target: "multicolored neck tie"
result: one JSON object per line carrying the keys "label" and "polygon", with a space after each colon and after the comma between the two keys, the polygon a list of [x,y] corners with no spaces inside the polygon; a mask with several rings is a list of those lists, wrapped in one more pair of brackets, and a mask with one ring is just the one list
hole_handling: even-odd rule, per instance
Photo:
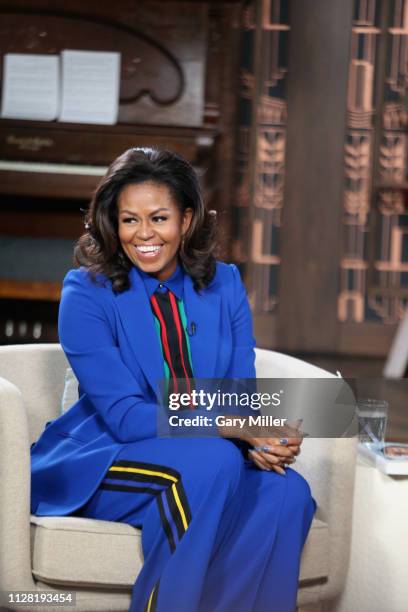
{"label": "multicolored neck tie", "polygon": [[169,373],[169,384],[168,393],[190,393],[193,387],[192,383],[193,373],[190,361],[185,329],[184,330],[177,300],[174,294],[169,290],[164,291],[156,290],[150,299],[153,311],[159,321],[160,327],[160,334],[164,358],[168,367]]}

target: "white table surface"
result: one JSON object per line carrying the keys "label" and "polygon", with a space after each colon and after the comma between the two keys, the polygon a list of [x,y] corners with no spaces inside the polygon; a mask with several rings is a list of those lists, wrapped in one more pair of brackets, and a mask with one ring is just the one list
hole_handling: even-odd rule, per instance
{"label": "white table surface", "polygon": [[391,476],[384,474],[370,464],[359,453],[357,464],[352,529],[351,556],[345,590],[332,612],[408,612],[408,476]]}

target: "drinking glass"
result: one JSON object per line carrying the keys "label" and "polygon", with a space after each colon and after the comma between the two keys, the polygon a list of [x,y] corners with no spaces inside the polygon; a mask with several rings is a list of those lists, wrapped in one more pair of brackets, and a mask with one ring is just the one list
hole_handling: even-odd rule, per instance
{"label": "drinking glass", "polygon": [[388,409],[388,402],[384,400],[370,399],[362,399],[357,401],[357,415],[359,427],[359,441],[374,450],[383,448],[387,421]]}

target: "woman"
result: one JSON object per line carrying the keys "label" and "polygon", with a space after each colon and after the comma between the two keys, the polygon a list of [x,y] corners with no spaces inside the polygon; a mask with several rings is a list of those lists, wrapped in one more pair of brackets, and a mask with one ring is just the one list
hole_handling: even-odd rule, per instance
{"label": "woman", "polygon": [[158,437],[155,420],[159,380],[164,377],[173,391],[181,378],[255,378],[252,324],[246,293],[235,266],[214,261],[214,217],[205,210],[197,178],[190,164],[173,152],[131,148],[114,161],[97,189],[87,217],[86,230],[75,250],[76,269],[69,271],[64,280],[59,316],[60,341],[80,384],[80,399],[62,416],[50,423],[32,449],[32,513],[39,515],[74,515],[123,522],[142,528],[144,566],[133,587],[131,611],[212,612],[291,611],[295,609],[300,554],[316,508],[307,483],[299,474],[283,465],[293,462],[300,449],[301,438],[256,438],[249,432],[236,434],[239,440],[226,439],[231,431],[220,429],[220,437]]}

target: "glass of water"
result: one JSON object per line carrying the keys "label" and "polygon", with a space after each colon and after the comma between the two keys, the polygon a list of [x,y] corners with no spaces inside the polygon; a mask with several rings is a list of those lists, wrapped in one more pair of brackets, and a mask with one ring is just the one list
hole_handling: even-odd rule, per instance
{"label": "glass of water", "polygon": [[388,402],[384,400],[368,399],[362,399],[357,401],[357,415],[359,427],[359,441],[373,449],[383,449],[387,421],[388,409]]}

